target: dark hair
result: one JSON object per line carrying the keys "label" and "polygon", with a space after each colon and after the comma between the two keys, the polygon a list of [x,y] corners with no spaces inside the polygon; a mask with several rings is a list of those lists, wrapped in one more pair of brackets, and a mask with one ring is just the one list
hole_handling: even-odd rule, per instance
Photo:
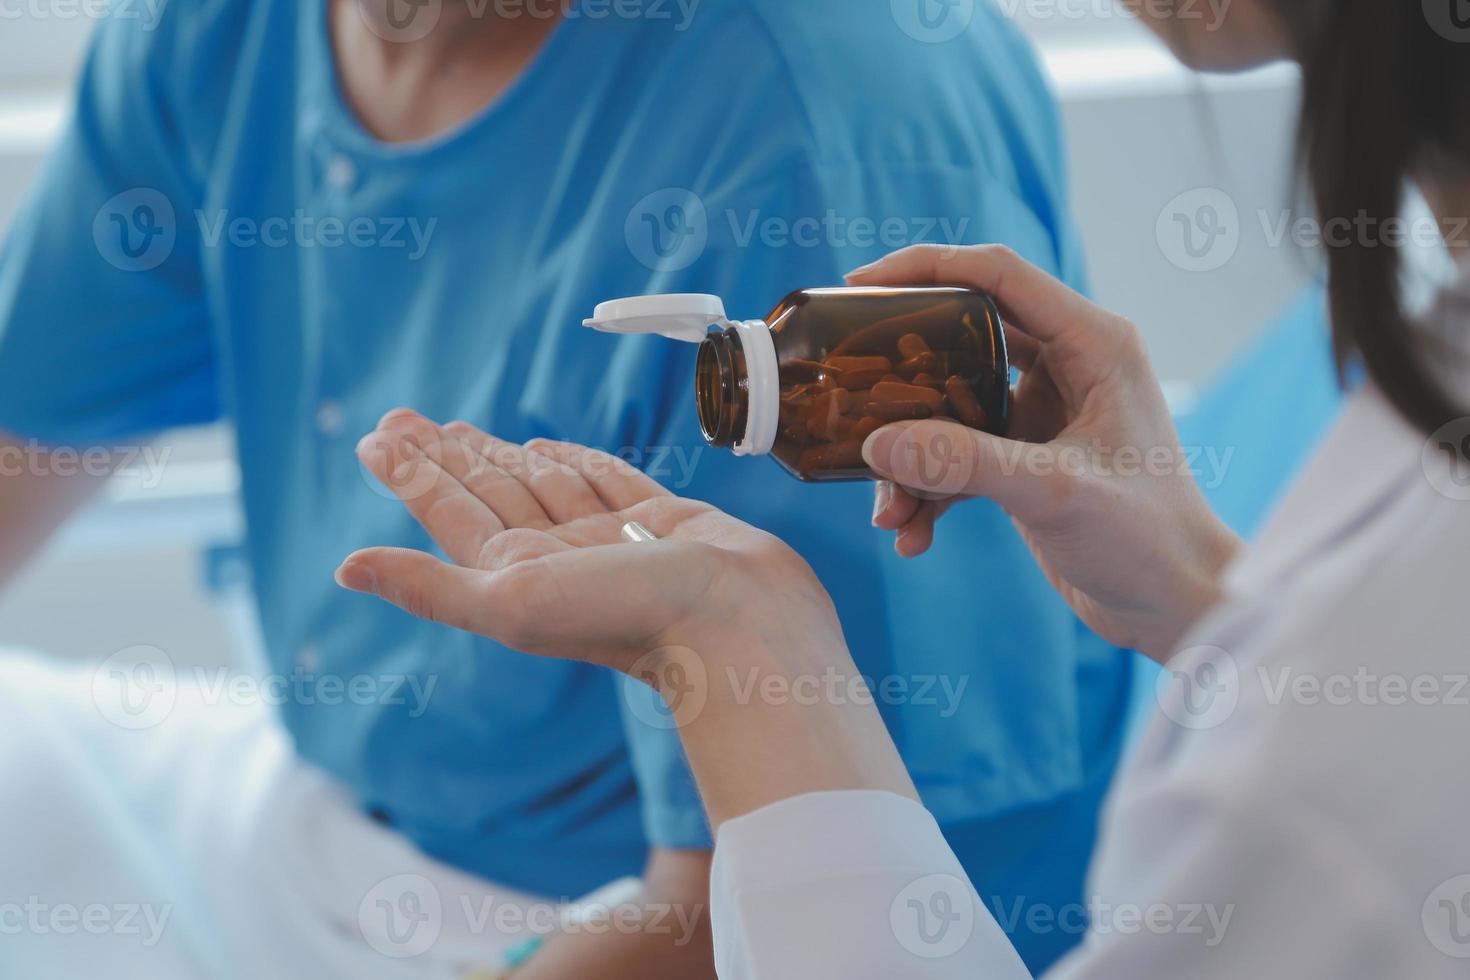
{"label": "dark hair", "polygon": [[[1381,221],[1399,214],[1407,181],[1431,168],[1454,180],[1470,176],[1470,111],[1464,102],[1470,91],[1470,29],[1457,32],[1450,12],[1457,0],[1435,0],[1445,5],[1445,23],[1433,23],[1429,5],[1413,0],[1269,0],[1286,25],[1304,75],[1299,157],[1322,221],[1353,221],[1362,213]],[[1419,429],[1429,433],[1468,410],[1456,403],[1432,368],[1431,339],[1411,328],[1402,300],[1400,251],[1383,243],[1349,236],[1328,249],[1328,288],[1335,350],[1340,375],[1357,359],[1392,404]]]}

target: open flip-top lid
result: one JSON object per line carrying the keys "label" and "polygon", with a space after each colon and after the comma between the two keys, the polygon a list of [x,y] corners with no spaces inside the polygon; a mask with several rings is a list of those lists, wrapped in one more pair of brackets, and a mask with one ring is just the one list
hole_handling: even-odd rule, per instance
{"label": "open flip-top lid", "polygon": [[655,334],[674,340],[697,343],[705,339],[711,326],[729,323],[721,297],[704,294],[668,294],[626,298],[603,302],[596,307],[593,317],[584,321],[584,326],[603,332],[623,334]]}

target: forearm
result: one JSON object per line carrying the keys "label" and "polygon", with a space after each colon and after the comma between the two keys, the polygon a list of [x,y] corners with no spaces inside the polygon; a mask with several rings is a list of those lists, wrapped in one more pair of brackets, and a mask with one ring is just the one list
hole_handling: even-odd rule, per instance
{"label": "forearm", "polygon": [[0,433],[0,587],[15,576],[41,548],[61,524],[99,490],[106,476],[88,472],[73,461],[65,466],[53,463],[51,451],[37,449],[16,438]]}
{"label": "forearm", "polygon": [[[677,647],[666,650],[660,665],[640,678],[661,688],[670,702],[712,826],[792,796],[827,790],[884,790],[917,799],[917,793],[873,700],[851,659],[835,617],[818,617],[809,628],[796,628],[774,615],[769,631],[732,629],[711,633],[699,648]],[[696,683],[705,691],[689,689]]]}
{"label": "forearm", "polygon": [[629,976],[647,980],[715,980],[708,902],[711,854],[703,851],[675,851],[655,849],[645,870],[643,891],[636,899],[577,930],[556,935],[514,975],[514,980],[620,980]]}

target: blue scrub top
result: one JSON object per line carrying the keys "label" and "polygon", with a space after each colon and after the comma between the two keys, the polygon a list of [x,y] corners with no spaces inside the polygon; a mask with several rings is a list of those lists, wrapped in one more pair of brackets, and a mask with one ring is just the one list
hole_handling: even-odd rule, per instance
{"label": "blue scrub top", "polygon": [[[851,642],[927,803],[946,825],[968,824],[1068,797],[1112,765],[1129,662],[1085,631],[1050,590],[1001,511],[979,502],[951,513],[932,555],[902,563],[870,524],[870,485],[802,486],[770,463],[705,448],[693,419],[691,345],[591,333],[579,323],[604,298],[672,291],[716,292],[737,317],[761,316],[795,288],[836,283],[842,272],[910,241],[1002,241],[1078,285],[1082,264],[1067,217],[1056,113],[1027,45],[989,4],[948,8],[954,23],[909,17],[887,0],[704,0],[687,19],[680,4],[580,5],[557,29],[521,80],[476,118],[440,139],[395,146],[372,139],[346,108],[333,74],[322,0],[174,0],[154,25],[120,14],[100,24],[71,123],[0,255],[0,428],[52,443],[94,444],[227,417],[237,430],[254,586],[273,669],[289,677],[369,680],[381,698],[295,698],[281,709],[301,755],[331,772],[428,852],[499,881],[553,895],[575,895],[640,867],[648,845],[705,846],[708,834],[673,732],[604,670],[529,658],[336,588],[331,574],[343,555],[366,545],[432,546],[424,533],[361,470],[352,448],[386,410],[406,404],[440,420],[465,419],[511,440],[553,435],[624,452],[680,493],[706,499],[791,541],[832,590]],[[435,684],[426,712],[383,677]]]}

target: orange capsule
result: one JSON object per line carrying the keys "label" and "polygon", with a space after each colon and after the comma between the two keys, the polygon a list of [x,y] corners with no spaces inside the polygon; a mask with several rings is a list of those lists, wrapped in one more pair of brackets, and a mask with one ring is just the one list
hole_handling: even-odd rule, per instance
{"label": "orange capsule", "polygon": [[893,402],[917,402],[927,405],[931,411],[938,411],[943,402],[945,396],[935,389],[909,384],[882,383],[874,386],[872,393],[873,400],[878,403]]}
{"label": "orange capsule", "polygon": [[851,438],[860,442],[866,442],[867,438],[886,424],[883,420],[868,415],[855,423],[850,434]]}
{"label": "orange capsule", "polygon": [[783,379],[809,382],[818,380],[828,369],[823,363],[799,358],[791,358],[781,363],[780,370]]}
{"label": "orange capsule", "polygon": [[904,359],[910,359],[927,354],[932,354],[932,350],[924,337],[916,333],[909,333],[900,338],[897,342],[898,351]]}
{"label": "orange capsule", "polygon": [[799,458],[798,469],[803,473],[831,470],[860,469],[865,466],[862,454],[863,440],[852,439],[843,442],[811,447],[805,450]]}
{"label": "orange capsule", "polygon": [[938,357],[932,353],[924,353],[903,360],[898,366],[898,373],[906,377],[912,377],[919,374],[933,372],[938,370]]}
{"label": "orange capsule", "polygon": [[839,441],[848,438],[855,424],[855,419],[845,415],[825,415],[814,417],[808,420],[807,427],[811,434],[818,439],[829,442]]}
{"label": "orange capsule", "polygon": [[808,419],[823,417],[834,417],[848,412],[853,406],[855,397],[852,392],[842,388],[835,388],[816,395],[804,406],[804,413]]}
{"label": "orange capsule", "polygon": [[914,400],[904,400],[878,401],[867,401],[862,410],[864,415],[879,419],[886,423],[895,421],[927,419],[935,413],[935,407],[925,402]]}
{"label": "orange capsule", "polygon": [[845,371],[837,376],[837,384],[843,388],[854,391],[859,391],[869,389],[882,382],[890,373],[890,367],[880,369],[857,371]]}
{"label": "orange capsule", "polygon": [[949,377],[945,389],[950,404],[958,420],[967,426],[977,429],[983,429],[987,421],[986,413],[968,384],[959,375]]}

